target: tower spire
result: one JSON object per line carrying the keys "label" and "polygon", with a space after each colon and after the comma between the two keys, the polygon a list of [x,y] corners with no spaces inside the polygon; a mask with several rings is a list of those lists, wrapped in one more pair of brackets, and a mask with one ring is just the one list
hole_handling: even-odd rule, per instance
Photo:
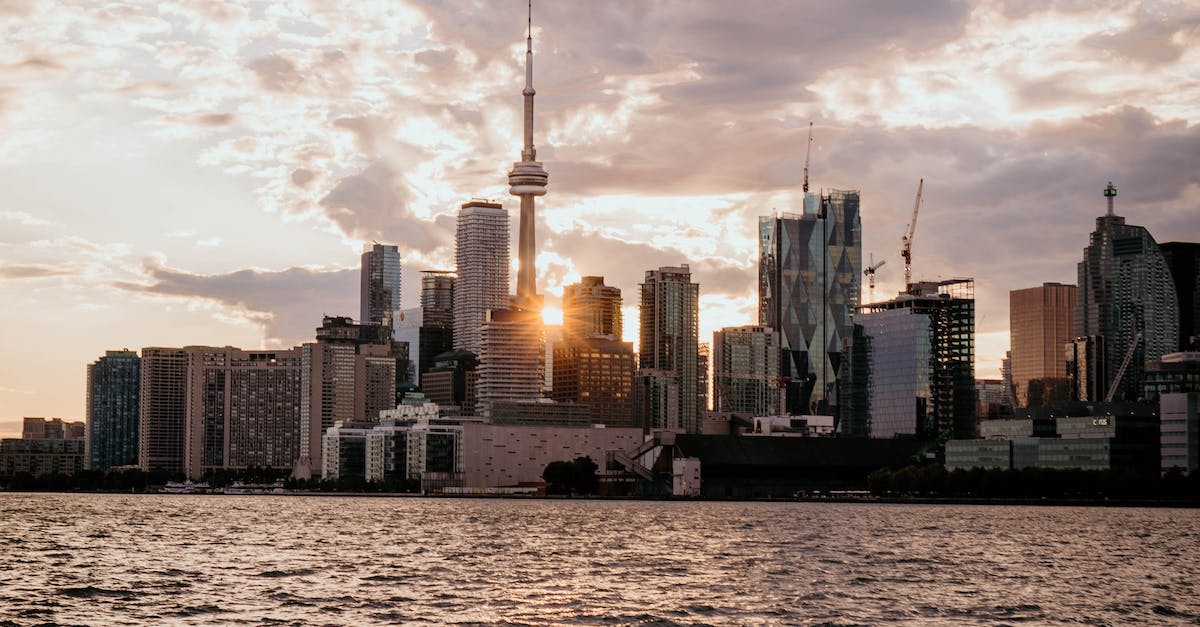
{"label": "tower spire", "polygon": [[1106,197],[1107,205],[1107,217],[1114,217],[1114,199],[1118,192],[1110,180],[1104,191],[1104,196]]}
{"label": "tower spire", "polygon": [[521,309],[541,310],[541,297],[536,293],[535,197],[545,195],[548,175],[537,158],[533,140],[534,112],[533,63],[532,40],[532,0],[528,0],[527,39],[525,85],[522,93],[524,101],[523,118],[523,145],[520,161],[515,163],[509,173],[510,194],[520,197],[520,214],[518,248],[518,275],[515,305]]}

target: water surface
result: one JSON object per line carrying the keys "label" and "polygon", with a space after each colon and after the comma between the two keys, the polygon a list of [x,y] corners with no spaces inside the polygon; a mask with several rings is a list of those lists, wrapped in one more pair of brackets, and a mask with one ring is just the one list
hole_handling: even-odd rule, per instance
{"label": "water surface", "polygon": [[388,624],[403,623],[631,625],[766,624],[1199,624],[1200,611],[1200,511],[1179,509],[787,503],[517,500],[261,496],[0,494],[0,624]]}

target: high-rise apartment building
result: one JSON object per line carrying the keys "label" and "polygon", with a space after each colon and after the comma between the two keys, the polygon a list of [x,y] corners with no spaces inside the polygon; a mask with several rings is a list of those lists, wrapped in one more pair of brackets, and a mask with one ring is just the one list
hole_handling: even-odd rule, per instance
{"label": "high-rise apartment building", "polygon": [[401,261],[397,246],[374,243],[371,247],[364,251],[361,258],[360,322],[378,324],[391,327],[395,313],[401,308]]}
{"label": "high-rise apartment building", "polygon": [[382,325],[358,324],[346,317],[326,317],[317,332],[316,342],[301,345],[301,435],[296,475],[303,477],[321,468],[321,435],[338,421],[377,421],[380,412],[394,407],[396,402],[396,371],[397,357],[391,339],[391,331]]}
{"label": "high-rise apartment building", "polygon": [[147,347],[142,349],[139,408],[139,424],[138,463],[142,470],[149,471],[159,470],[174,473],[183,473],[185,464],[185,437],[187,414],[188,352],[183,348]]}
{"label": "high-rise apartment building", "polygon": [[1011,375],[1017,401],[1020,407],[1048,405],[1051,401],[1066,400],[1056,390],[1065,391],[1067,368],[1063,347],[1074,339],[1073,325],[1077,291],[1076,286],[1045,282],[1042,286],[1010,291]]}
{"label": "high-rise apartment building", "polygon": [[456,350],[466,350],[479,355],[482,345],[480,332],[489,310],[507,308],[509,304],[509,216],[499,203],[473,200],[463,205],[458,216],[456,238],[457,278],[453,287],[453,345]]}
{"label": "high-rise apartment building", "polygon": [[[1077,361],[1071,370],[1076,381],[1075,390],[1080,400],[1103,401],[1127,355],[1133,346],[1129,364],[1114,391],[1114,400],[1135,400],[1141,388],[1144,364],[1179,349],[1179,304],[1173,279],[1165,258],[1154,239],[1145,228],[1126,224],[1124,217],[1115,215],[1113,208],[1116,190],[1110,182],[1104,193],[1107,199],[1107,213],[1096,219],[1096,225],[1078,268],[1078,294],[1074,320],[1074,335],[1078,338],[1092,338],[1090,345],[1099,352]],[[1094,368],[1092,385],[1084,386],[1079,383],[1085,364]]]}
{"label": "high-rise apartment building", "polygon": [[779,333],[772,328],[761,326],[726,327],[713,333],[713,382],[714,412],[729,412],[747,417],[780,415],[780,394],[779,378],[780,356]]}
{"label": "high-rise apartment building", "polygon": [[974,361],[974,296],[972,279],[954,279],[937,282],[912,283],[908,292],[888,301],[864,306],[857,317],[841,391],[846,406],[838,427],[843,433],[881,438],[906,437],[933,439],[948,431],[957,439],[972,439],[976,431]]}
{"label": "high-rise apartment building", "polygon": [[837,402],[836,378],[841,365],[843,339],[852,335],[851,316],[860,302],[861,244],[860,196],[858,191],[833,190],[827,195],[805,193],[804,213],[761,217],[759,221],[759,324],[779,331],[781,344],[781,383],[785,391],[785,411],[790,414],[831,414]]}
{"label": "high-rise apartment building", "polygon": [[[661,267],[657,270],[646,270],[645,282],[641,284],[639,369],[659,371],[650,381],[664,382],[670,378],[666,373],[673,373],[677,380],[675,384],[668,386],[679,396],[673,403],[642,403],[642,411],[651,406],[657,411],[679,412],[671,415],[640,416],[642,421],[638,426],[645,428],[655,425],[669,425],[661,428],[677,429],[690,433],[698,433],[701,424],[699,355],[698,334],[698,313],[699,285],[691,281],[690,267],[685,264],[678,267]],[[655,399],[663,395],[662,389],[651,394]]]}
{"label": "high-rise apartment building", "polygon": [[482,416],[491,416],[491,405],[498,401],[531,401],[540,398],[544,380],[543,371],[545,355],[542,323],[539,310],[495,309],[489,311],[480,334],[481,338],[476,395],[476,411]]}
{"label": "high-rise apartment building", "polygon": [[301,433],[302,365],[301,349],[262,351],[246,351],[231,347],[190,346],[185,348],[189,356],[185,472],[190,478],[199,478],[207,471],[225,469],[243,469],[252,467],[286,469],[294,467],[299,458]]}
{"label": "high-rise apartment building", "polygon": [[87,444],[88,465],[90,469],[104,471],[116,466],[133,466],[138,464],[140,373],[140,360],[135,350],[111,350],[87,367],[86,400]]}
{"label": "high-rise apartment building", "polygon": [[1176,291],[1179,313],[1179,351],[1200,351],[1200,331],[1196,323],[1196,312],[1200,310],[1200,243],[1167,242],[1159,246],[1171,273]]}

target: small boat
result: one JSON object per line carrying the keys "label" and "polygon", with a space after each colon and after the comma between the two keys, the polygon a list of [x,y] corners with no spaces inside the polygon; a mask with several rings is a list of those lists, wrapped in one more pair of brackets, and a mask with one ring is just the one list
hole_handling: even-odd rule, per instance
{"label": "small boat", "polygon": [[207,482],[194,482],[188,480],[184,482],[177,482],[171,481],[167,482],[165,486],[159,489],[159,493],[174,494],[202,494],[209,493],[213,490]]}
{"label": "small boat", "polygon": [[285,494],[284,483],[281,479],[271,483],[244,483],[240,481],[235,481],[229,486],[221,490],[224,494],[235,495],[274,494]]}

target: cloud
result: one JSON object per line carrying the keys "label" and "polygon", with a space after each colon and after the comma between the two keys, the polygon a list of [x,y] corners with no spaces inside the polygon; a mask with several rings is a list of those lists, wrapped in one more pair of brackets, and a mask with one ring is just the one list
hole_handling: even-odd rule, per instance
{"label": "cloud", "polygon": [[377,161],[358,174],[342,178],[320,202],[329,217],[343,232],[367,239],[374,237],[382,237],[391,243],[397,243],[418,251],[429,251],[448,244],[452,239],[445,223],[431,222],[417,218],[409,208],[411,194],[404,179],[382,161]]}
{"label": "cloud", "polygon": [[79,274],[80,269],[73,266],[59,266],[43,264],[0,264],[0,278],[7,279],[34,279],[74,275]]}
{"label": "cloud", "polygon": [[112,286],[125,291],[163,296],[212,301],[239,312],[245,317],[262,325],[265,342],[272,346],[290,346],[313,339],[323,315],[347,315],[357,318],[359,273],[357,269],[327,270],[296,267],[275,271],[249,269],[214,275],[201,275],[164,267],[148,259],[144,264],[146,283],[114,282]]}

